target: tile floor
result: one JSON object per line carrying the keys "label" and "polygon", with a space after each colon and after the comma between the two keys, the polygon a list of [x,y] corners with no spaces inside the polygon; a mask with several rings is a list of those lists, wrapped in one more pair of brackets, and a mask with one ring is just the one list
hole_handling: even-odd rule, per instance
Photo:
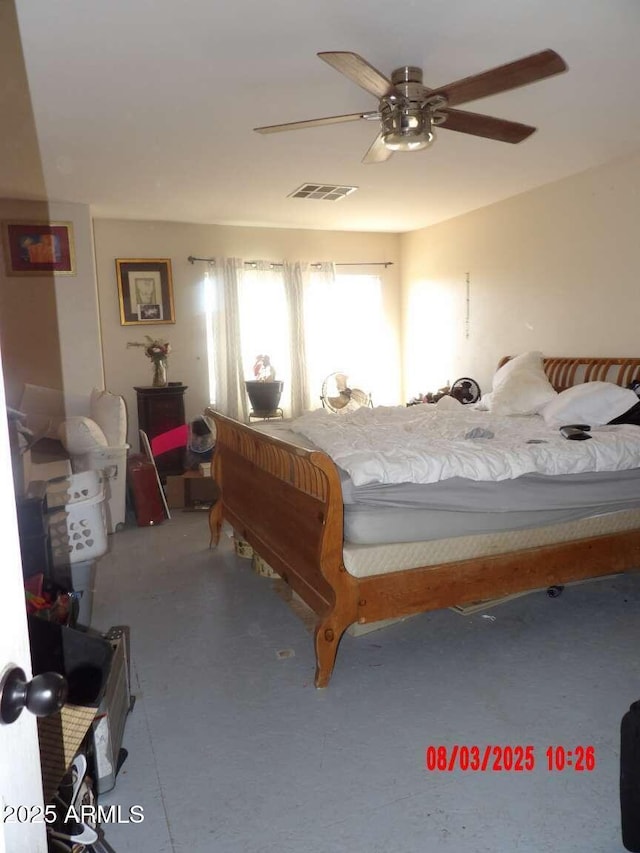
{"label": "tile floor", "polygon": [[[127,722],[124,746],[130,751],[114,788],[100,802],[119,805],[124,818],[132,805],[144,806],[144,822],[106,825],[106,838],[118,853],[434,853],[544,853],[617,853],[621,850],[618,792],[620,718],[640,693],[640,574],[571,587],[555,600],[540,592],[473,616],[460,616],[447,610],[419,616],[362,637],[344,636],[329,689],[314,689],[312,642],[301,621],[273,589],[273,582],[252,572],[250,562],[236,557],[229,538],[214,553],[208,550],[207,514],[176,511],[172,520],[156,528],[129,528],[111,537],[112,551],[99,562],[93,625],[103,630],[114,624],[130,624],[136,705]],[[533,745],[535,769],[522,772],[428,771],[424,763],[428,745],[457,745]],[[596,765],[592,771],[548,771],[545,751],[549,745],[594,747]]]}

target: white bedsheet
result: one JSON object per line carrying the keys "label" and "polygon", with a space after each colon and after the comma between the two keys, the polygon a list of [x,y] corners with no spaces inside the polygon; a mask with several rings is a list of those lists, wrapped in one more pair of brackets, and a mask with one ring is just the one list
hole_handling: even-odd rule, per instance
{"label": "white bedsheet", "polygon": [[[426,404],[409,407],[364,407],[346,415],[334,415],[322,409],[307,413],[289,424],[292,430],[309,439],[332,457],[335,462],[349,474],[356,486],[371,483],[433,483],[453,477],[495,481],[514,478],[533,472],[549,475],[621,470],[640,467],[640,427],[633,425],[602,426],[591,429],[592,440],[570,441],[561,436],[558,429],[548,427],[540,415],[499,417],[470,406],[461,406],[453,411]],[[472,430],[489,432],[493,437],[472,437]]]}

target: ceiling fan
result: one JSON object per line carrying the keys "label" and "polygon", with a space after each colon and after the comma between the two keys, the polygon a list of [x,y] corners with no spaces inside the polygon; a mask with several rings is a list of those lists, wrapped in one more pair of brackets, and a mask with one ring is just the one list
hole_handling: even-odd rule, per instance
{"label": "ceiling fan", "polygon": [[565,71],[566,63],[555,51],[549,49],[435,89],[426,88],[422,81],[422,70],[414,66],[404,66],[393,71],[390,80],[355,52],[321,52],[316,55],[380,100],[378,110],[261,127],[253,129],[263,134],[352,121],[362,119],[380,122],[380,132],[364,156],[362,163],[373,163],[385,161],[396,151],[411,151],[426,148],[434,139],[434,126],[508,143],[520,143],[536,130],[532,126],[467,111],[452,109],[457,105],[513,89]]}

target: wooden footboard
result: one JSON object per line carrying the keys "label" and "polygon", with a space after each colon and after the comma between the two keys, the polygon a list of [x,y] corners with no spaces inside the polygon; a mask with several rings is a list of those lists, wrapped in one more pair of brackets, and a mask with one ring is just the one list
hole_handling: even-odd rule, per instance
{"label": "wooden footboard", "polygon": [[222,494],[210,512],[211,541],[218,543],[221,524],[224,518],[290,586],[318,616],[315,634],[316,662],[316,686],[326,686],[331,675],[339,641],[345,629],[357,619],[357,582],[344,568],[342,557],[343,535],[343,510],[340,480],[336,466],[324,453],[298,448],[239,423],[212,410],[206,413],[215,420],[217,433],[212,472]]}
{"label": "wooden footboard", "polygon": [[[343,504],[338,470],[327,454],[294,446],[208,409],[207,413],[215,421],[217,432],[212,474],[222,492],[210,515],[212,541],[217,543],[224,518],[318,615],[315,633],[316,687],[326,687],[331,676],[340,639],[346,628],[353,622],[365,623],[434,609],[626,571],[640,567],[640,529],[535,548],[358,579],[347,573],[343,563]],[[563,382],[572,380],[576,360],[556,359],[550,365]],[[612,365],[637,373],[640,360],[593,359],[589,362],[605,362],[608,371]]]}

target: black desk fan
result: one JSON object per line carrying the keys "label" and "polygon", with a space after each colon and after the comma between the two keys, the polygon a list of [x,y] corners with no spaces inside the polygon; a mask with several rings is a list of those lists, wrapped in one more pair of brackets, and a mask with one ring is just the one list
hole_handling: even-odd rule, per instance
{"label": "black desk fan", "polygon": [[449,390],[449,395],[457,399],[460,403],[467,404],[475,403],[479,401],[481,396],[480,388],[478,384],[474,379],[467,377],[463,377],[454,381]]}

